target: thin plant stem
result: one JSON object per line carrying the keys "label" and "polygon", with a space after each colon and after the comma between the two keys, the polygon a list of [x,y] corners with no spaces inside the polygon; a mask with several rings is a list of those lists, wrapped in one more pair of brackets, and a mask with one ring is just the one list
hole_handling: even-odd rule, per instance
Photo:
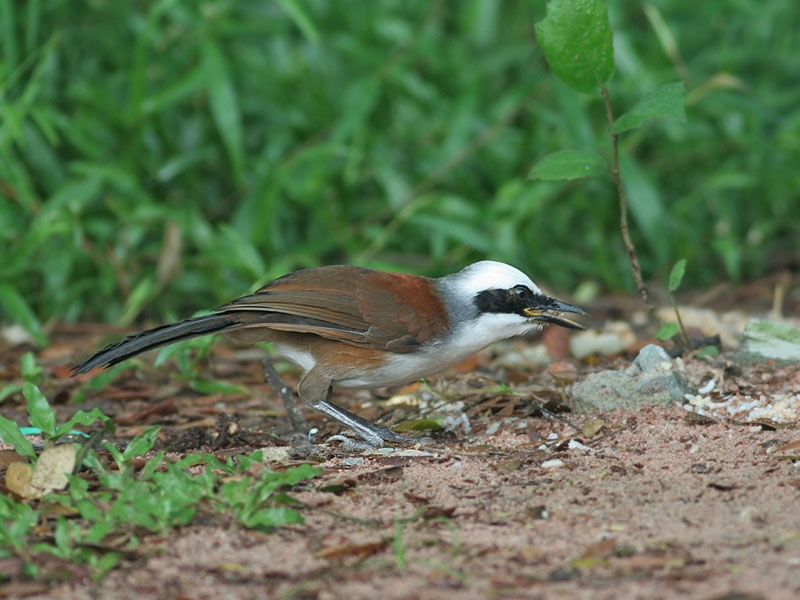
{"label": "thin plant stem", "polygon": [[692,345],[687,332],[684,326],[677,303],[673,294],[670,292],[668,295],[670,302],[673,308],[677,319],[679,330],[679,339],[685,353],[688,354],[692,351]]}
{"label": "thin plant stem", "polygon": [[[611,172],[616,183],[620,208],[620,225],[623,239],[631,266],[632,272],[639,294],[653,319],[660,325],[661,323],[650,300],[648,291],[641,275],[641,271],[636,251],[630,236],[627,218],[627,198],[622,183],[619,164],[618,135],[610,130],[613,146],[613,166]],[[602,85],[601,90],[609,126],[613,126],[614,120],[607,86]]]}

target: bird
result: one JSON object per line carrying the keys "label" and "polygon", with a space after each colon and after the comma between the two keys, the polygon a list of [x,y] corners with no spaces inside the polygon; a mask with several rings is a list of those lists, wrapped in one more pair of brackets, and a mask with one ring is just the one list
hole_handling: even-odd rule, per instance
{"label": "bird", "polygon": [[546,295],[525,273],[503,262],[484,260],[439,278],[389,272],[351,265],[334,265],[303,269],[278,278],[250,294],[237,298],[207,314],[146,330],[106,346],[72,369],[72,377],[102,366],[106,368],[146,351],[192,338],[222,332],[243,342],[270,341],[277,354],[303,370],[296,391],[303,401],[355,432],[371,446],[382,446],[386,442],[410,442],[409,438],[371,422],[331,402],[333,388],[370,388],[398,386],[440,373],[495,342],[542,328],[549,324],[574,329],[585,329],[582,324],[567,318],[562,313],[589,315],[583,309]]}

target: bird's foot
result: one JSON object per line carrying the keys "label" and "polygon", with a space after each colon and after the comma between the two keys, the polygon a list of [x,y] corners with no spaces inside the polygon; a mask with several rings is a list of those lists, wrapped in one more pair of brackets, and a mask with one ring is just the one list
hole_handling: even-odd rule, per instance
{"label": "bird's foot", "polygon": [[265,383],[269,384],[280,396],[286,410],[288,418],[293,430],[297,432],[308,432],[311,426],[300,410],[296,401],[296,397],[291,387],[285,385],[280,376],[275,369],[271,361],[263,360],[264,379]]}
{"label": "bird's foot", "polygon": [[374,448],[379,448],[385,446],[385,442],[390,442],[402,444],[413,444],[415,440],[396,433],[385,427],[376,424],[330,402],[325,400],[314,403],[313,407],[341,423],[353,431]]}

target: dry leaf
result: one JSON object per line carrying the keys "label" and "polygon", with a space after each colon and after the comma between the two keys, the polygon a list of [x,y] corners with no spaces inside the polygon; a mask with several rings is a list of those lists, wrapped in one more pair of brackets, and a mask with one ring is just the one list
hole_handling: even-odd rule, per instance
{"label": "dry leaf", "polygon": [[605,419],[591,419],[584,424],[581,429],[581,432],[584,437],[589,438],[594,436],[602,429],[605,424]]}
{"label": "dry leaf", "polygon": [[29,464],[21,462],[14,462],[8,466],[5,477],[5,484],[8,489],[20,496],[24,498],[30,497],[31,487],[30,485],[33,473],[33,469]]}
{"label": "dry leaf", "polygon": [[785,452],[791,450],[800,449],[800,440],[793,441],[778,447],[776,452]]}
{"label": "dry leaf", "polygon": [[360,561],[382,550],[387,546],[387,541],[382,541],[358,545],[344,544],[325,548],[316,553],[314,557],[328,559],[341,559],[347,557],[354,557]]}
{"label": "dry leaf", "polygon": [[718,423],[718,420],[712,417],[705,415],[692,411],[688,411],[684,419],[689,423],[697,425],[706,425]]}
{"label": "dry leaf", "polygon": [[580,556],[581,559],[596,558],[601,558],[611,554],[616,545],[616,539],[612,537],[589,545]]}
{"label": "dry leaf", "polygon": [[373,471],[359,475],[357,479],[360,481],[367,483],[375,483],[392,482],[398,480],[404,476],[404,467],[389,467],[387,468]]}
{"label": "dry leaf", "polygon": [[71,474],[75,466],[76,448],[73,444],[63,444],[45,449],[38,459],[30,482],[31,492],[30,497],[41,497],[55,490],[65,489],[68,484],[67,474]]}
{"label": "dry leaf", "polygon": [[14,450],[0,450],[0,468],[8,466],[12,463],[19,462],[23,462],[26,460],[24,456],[21,455]]}

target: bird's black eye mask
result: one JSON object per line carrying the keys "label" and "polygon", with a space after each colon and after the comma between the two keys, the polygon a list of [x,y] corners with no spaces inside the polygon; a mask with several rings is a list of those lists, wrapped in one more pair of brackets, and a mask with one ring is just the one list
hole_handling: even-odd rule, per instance
{"label": "bird's black eye mask", "polygon": [[499,313],[518,314],[527,318],[525,310],[533,307],[550,308],[554,300],[542,294],[536,294],[524,285],[518,285],[508,289],[495,289],[483,290],[475,296],[475,305],[480,313]]}
{"label": "bird's black eye mask", "polygon": [[583,309],[539,293],[535,293],[523,285],[518,285],[508,289],[491,289],[480,292],[474,300],[480,313],[493,313],[516,314],[526,318],[530,322],[535,322],[542,325],[553,324],[572,329],[585,329],[584,325],[567,318],[561,314],[565,312],[588,315]]}

